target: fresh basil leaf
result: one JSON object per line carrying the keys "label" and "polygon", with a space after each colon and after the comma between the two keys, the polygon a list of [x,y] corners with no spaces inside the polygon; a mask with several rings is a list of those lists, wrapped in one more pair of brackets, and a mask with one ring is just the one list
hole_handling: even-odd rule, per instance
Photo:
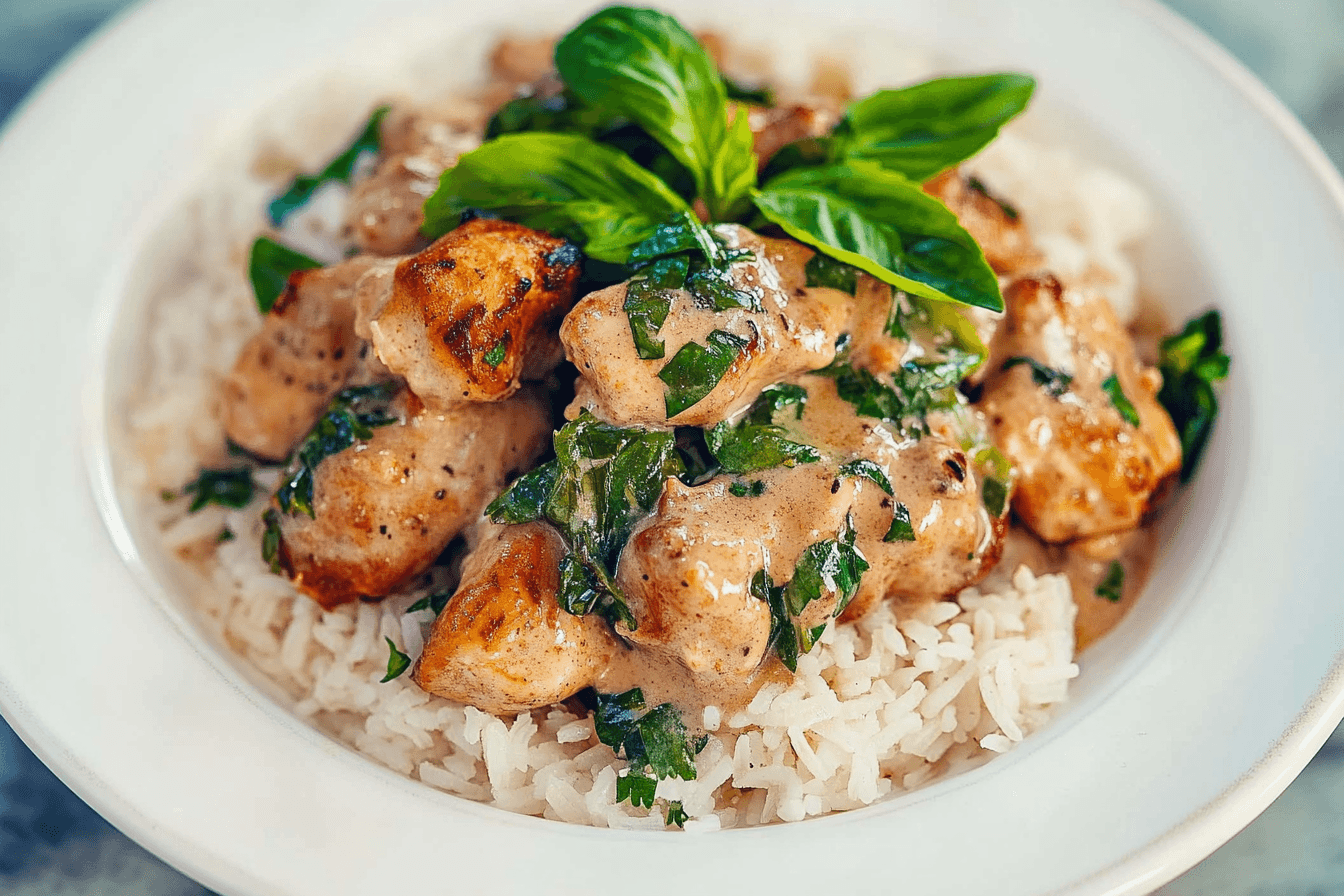
{"label": "fresh basil leaf", "polygon": [[1095,589],[1096,596],[1117,604],[1123,596],[1124,574],[1124,568],[1118,560],[1112,561],[1105,576]]}
{"label": "fresh basil leaf", "polygon": [[264,530],[261,545],[262,558],[273,574],[281,574],[280,553],[281,530],[278,513],[272,508],[265,511],[263,515]]}
{"label": "fresh basil leaf", "polygon": [[559,470],[555,461],[550,461],[519,477],[486,508],[486,514],[494,523],[517,524],[532,522],[542,518],[544,505],[552,492]]}
{"label": "fresh basil leaf", "polygon": [[730,494],[736,497],[758,497],[765,493],[766,487],[766,483],[760,479],[747,482],[734,482],[729,485],[728,490]]}
{"label": "fresh basil leaf", "polygon": [[723,472],[741,474],[756,472],[782,466],[792,467],[799,463],[811,463],[820,460],[820,453],[811,446],[785,438],[783,428],[775,425],[744,422],[735,426],[724,422],[707,431],[706,440]]}
{"label": "fresh basil leaf", "polygon": [[165,501],[181,496],[192,495],[192,500],[187,512],[196,512],[210,504],[237,509],[244,507],[251,501],[255,486],[249,468],[226,470],[202,469],[196,478],[182,487],[177,494],[166,490],[161,494]]}
{"label": "fresh basil leaf", "polygon": [[1212,384],[1227,377],[1231,360],[1222,350],[1222,335],[1221,316],[1217,310],[1211,310],[1188,321],[1182,331],[1162,340],[1160,366],[1164,384],[1158,395],[1158,399],[1170,416],[1180,436],[1183,455],[1180,478],[1183,483],[1190,480],[1212,431],[1220,407]]}
{"label": "fresh basil leaf", "polygon": [[380,145],[380,125],[391,107],[383,106],[374,110],[364,128],[349,146],[316,175],[297,175],[287,190],[271,202],[267,208],[272,225],[280,226],[289,214],[305,204],[322,184],[332,181],[349,183],[361,155],[378,152]]}
{"label": "fresh basil leaf", "polygon": [[583,136],[571,134],[529,133],[504,135],[461,157],[455,166],[444,172],[437,190],[425,203],[423,233],[433,239],[457,227],[463,213],[473,209],[489,211],[513,221],[558,234],[581,244],[587,254],[604,262],[625,263],[632,247],[650,236],[659,224],[675,216],[692,214],[685,201],[657,178],[622,153]]}
{"label": "fresh basil leaf", "polygon": [[749,410],[746,419],[759,424],[772,423],[776,414],[785,408],[790,407],[794,408],[794,420],[802,420],[808,398],[808,394],[805,388],[797,384],[775,383],[764,387],[758,397]]}
{"label": "fresh basil leaf", "polygon": [[254,242],[249,254],[249,275],[258,309],[263,314],[269,313],[287,285],[290,275],[297,271],[322,267],[321,263],[303,254],[288,248],[264,236]]}
{"label": "fresh basil leaf", "polygon": [[861,458],[845,463],[839,468],[838,475],[843,478],[866,478],[874,482],[889,496],[895,495],[889,479],[881,467],[872,460]]}
{"label": "fresh basil leaf", "polygon": [[1001,370],[1005,371],[1014,366],[1025,364],[1030,368],[1032,378],[1036,384],[1052,397],[1058,398],[1067,391],[1073,379],[1072,375],[1057,370],[1042,364],[1027,356],[1014,356],[1009,358],[1003,363]]}
{"label": "fresh basil leaf", "polygon": [[436,616],[442,613],[451,598],[451,592],[437,592],[421,598],[408,607],[405,612],[410,613],[430,609]]}
{"label": "fresh basil leaf", "polygon": [[786,145],[775,152],[766,162],[760,176],[760,182],[767,183],[785,172],[798,168],[813,167],[825,165],[832,160],[832,141],[829,136],[803,139]]}
{"label": "fresh basil leaf", "polygon": [[915,181],[924,181],[974,155],[996,137],[1001,127],[1025,109],[1035,88],[1035,80],[1023,74],[1008,73],[960,77],[940,78],[899,89],[881,90],[850,105],[834,133],[833,159],[860,159],[872,161]]}
{"label": "fresh basil leaf", "polygon": [[916,535],[913,528],[908,507],[902,502],[896,501],[894,509],[893,520],[883,540],[888,543],[899,541],[912,542],[916,540]]}
{"label": "fresh basil leaf", "polygon": [[668,386],[665,398],[665,409],[668,420],[695,405],[710,393],[750,344],[748,340],[716,328],[707,336],[705,346],[692,342],[685,344],[659,372],[659,378]]}
{"label": "fresh basil leaf", "polygon": [[613,6],[594,14],[561,39],[555,50],[556,67],[567,88],[587,104],[640,125],[689,170],[713,220],[731,220],[755,182],[756,164],[747,116],[739,116],[731,127],[727,122],[725,85],[713,62],[700,44],[674,18],[653,10]]}
{"label": "fresh basil leaf", "polygon": [[991,477],[985,477],[982,482],[982,501],[989,512],[996,518],[1002,516],[1007,506],[1008,494],[1007,485],[1001,480]]}
{"label": "fresh basil leaf", "polygon": [[216,544],[222,544],[235,540],[237,536],[232,530],[225,526],[220,532],[216,538]]}
{"label": "fresh basil leaf", "polygon": [[854,296],[857,291],[857,278],[860,270],[853,266],[837,260],[821,252],[816,252],[804,267],[807,287],[829,287]]}
{"label": "fresh basil leaf", "polygon": [[855,545],[856,534],[851,521],[847,519],[837,538],[817,542],[806,548],[796,564],[793,578],[784,587],[784,602],[792,616],[799,617],[810,603],[830,593],[837,594],[837,604],[832,616],[838,617],[858,591],[862,575],[869,567],[865,557]]}
{"label": "fresh basil leaf", "polygon": [[1124,393],[1115,373],[1102,382],[1102,388],[1109,398],[1111,402],[1124,421],[1135,427],[1140,426],[1140,418],[1136,409]]}
{"label": "fresh basil leaf", "polygon": [[968,356],[973,355],[982,360],[988,357],[989,352],[978,331],[959,306],[947,302],[933,301],[922,297],[900,293],[893,297],[893,314],[889,317],[888,334],[919,343],[926,359],[946,360],[954,355],[954,350]]}
{"label": "fresh basil leaf", "polygon": [[397,418],[387,415],[385,406],[397,389],[395,383],[381,383],[368,386],[350,388],[338,393],[292,455],[286,466],[283,481],[274,496],[281,511],[292,514],[302,512],[314,518],[313,495],[315,472],[321,461],[354,445],[356,441],[372,438],[372,428],[397,423]]}
{"label": "fresh basil leaf", "polygon": [[917,183],[868,163],[855,162],[789,171],[752,194],[757,207],[768,220],[784,229],[789,235],[913,295],[1002,311],[1003,305],[997,279],[979,247],[944,204],[924,193]]}
{"label": "fresh basil leaf", "polygon": [[791,672],[796,672],[799,653],[800,633],[785,604],[783,596],[784,587],[775,585],[769,573],[764,570],[758,570],[753,577],[749,586],[752,595],[765,602],[769,608],[771,621],[771,629],[769,637],[769,648]]}
{"label": "fresh basil leaf", "polygon": [[409,656],[398,649],[391,638],[385,637],[389,652],[385,675],[379,683],[387,683],[403,674],[411,666],[411,660]]}

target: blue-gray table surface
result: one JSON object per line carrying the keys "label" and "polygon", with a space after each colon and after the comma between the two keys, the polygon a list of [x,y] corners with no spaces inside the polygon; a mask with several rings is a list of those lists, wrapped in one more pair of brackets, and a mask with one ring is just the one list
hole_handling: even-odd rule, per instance
{"label": "blue-gray table surface", "polygon": [[[131,842],[67,789],[0,720],[0,892],[16,894],[98,894],[102,896],[196,896],[210,892]],[[1166,896],[1321,896],[1344,893],[1344,730],[1343,725],[1288,790],[1258,819],[1211,857],[1161,891]],[[1293,109],[1324,147],[1336,165],[1344,169],[1344,0],[1294,0],[1272,4],[1250,0],[1168,0],[1169,5],[1219,40],[1253,70]],[[106,19],[127,5],[127,0],[0,0],[0,123],[47,71]]]}

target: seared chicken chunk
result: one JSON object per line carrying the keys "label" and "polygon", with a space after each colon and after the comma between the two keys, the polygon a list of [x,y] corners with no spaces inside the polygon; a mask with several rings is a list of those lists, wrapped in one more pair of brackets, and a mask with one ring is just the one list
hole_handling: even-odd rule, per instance
{"label": "seared chicken chunk", "polygon": [[454,164],[459,156],[479,146],[484,117],[484,110],[468,107],[450,114],[393,109],[382,122],[380,159],[373,174],[353,186],[345,221],[361,251],[384,256],[408,253],[424,243],[419,229],[424,221],[422,209],[424,202],[437,189],[441,173]]}
{"label": "seared chicken chunk", "polygon": [[446,407],[456,401],[496,401],[516,392],[523,378],[543,378],[561,359],[560,347],[555,332],[558,322],[572,304],[579,272],[579,250],[570,243],[518,224],[479,218],[466,222],[422,252],[398,263],[385,302],[360,298],[361,309],[373,315],[366,325],[378,357],[392,372],[405,377],[413,392],[431,407]]}
{"label": "seared chicken chunk", "polygon": [[[1133,528],[1156,502],[1181,466],[1181,444],[1170,418],[1155,397],[1161,386],[1160,373],[1139,363],[1131,340],[1104,298],[1066,290],[1050,276],[1018,280],[1006,291],[1006,316],[991,348],[992,363],[980,405],[991,426],[994,440],[1021,474],[1012,507],[1026,524],[1045,541],[1060,542]],[[1051,371],[1062,376],[1051,385],[1037,382]],[[1125,418],[1130,413],[1137,414],[1137,425]]]}
{"label": "seared chicken chunk", "polygon": [[1033,245],[1029,231],[1015,210],[993,196],[980,182],[953,169],[935,177],[924,185],[924,191],[945,203],[983,250],[989,264],[999,274],[1021,273],[1040,265],[1043,258]]}
{"label": "seared chicken chunk", "polygon": [[372,438],[322,460],[313,473],[313,518],[301,513],[280,514],[280,563],[299,589],[327,608],[362,597],[383,597],[431,565],[446,546],[499,492],[510,475],[529,468],[549,443],[549,413],[546,402],[528,390],[506,401],[490,403],[460,402],[440,411],[426,409],[414,395],[403,391],[392,407],[402,422],[374,429]]}
{"label": "seared chicken chunk", "polygon": [[360,366],[364,345],[354,332],[355,313],[353,299],[358,280],[378,262],[375,258],[360,257],[326,268],[295,272],[256,335],[244,346],[223,386],[223,417],[229,439],[253,454],[271,460],[282,460],[311,427],[333,396],[345,386]]}
{"label": "seared chicken chunk", "polygon": [[[802,267],[810,252],[792,241],[763,238],[737,225],[725,225],[717,229],[731,247],[749,249],[752,258],[732,264],[730,275],[735,286],[759,296],[761,311],[739,308],[721,312],[700,306],[688,292],[678,289],[658,336],[666,345],[663,359],[640,359],[624,307],[628,284],[619,284],[588,295],[566,317],[560,333],[567,355],[580,371],[576,398],[566,413],[573,419],[585,407],[602,419],[620,425],[712,425],[748,407],[763,387],[795,374],[824,367],[833,360],[835,341],[846,325],[853,298],[830,288],[807,289]],[[688,343],[704,344],[714,329],[746,340],[746,346],[718,383],[704,398],[668,419],[665,386],[658,373]]]}
{"label": "seared chicken chunk", "polygon": [[537,523],[516,526],[490,526],[484,541],[466,558],[461,584],[436,621],[413,673],[414,681],[426,691],[494,713],[515,713],[560,702],[593,683],[617,647],[604,621],[596,615],[576,616],[561,610],[555,599],[559,586],[558,564],[565,549],[560,536],[548,525]]}

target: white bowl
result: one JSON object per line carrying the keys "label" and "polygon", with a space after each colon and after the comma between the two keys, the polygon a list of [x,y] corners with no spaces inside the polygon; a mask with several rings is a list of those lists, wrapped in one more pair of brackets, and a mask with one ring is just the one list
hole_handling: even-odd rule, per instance
{"label": "white bowl", "polygon": [[[132,837],[223,893],[294,894],[442,891],[531,893],[821,887],[828,891],[1142,893],[1168,881],[1216,848],[1281,793],[1344,715],[1344,607],[1332,569],[1340,527],[1342,419],[1329,365],[1344,337],[1344,185],[1302,128],[1249,74],[1194,30],[1147,0],[1099,3],[851,0],[828,8],[763,2],[673,4],[689,21],[785,42],[860,33],[869,52],[887,32],[974,69],[1019,68],[1038,75],[1044,124],[1091,155],[1118,165],[1158,193],[1163,220],[1145,263],[1146,284],[1181,318],[1211,303],[1223,309],[1234,365],[1216,435],[1196,483],[1165,516],[1166,543],[1147,595],[1119,630],[1087,654],[1074,697],[1049,728],[986,767],[864,810],[797,824],[708,835],[615,833],[522,817],[448,796],[400,777],[321,735],[290,714],[195,625],[162,558],[119,504],[110,419],[122,412],[136,334],[125,332],[175,204],[193,182],[216,129],[336,57],[366,60],[397,53],[396,35],[466,34],[444,57],[469,77],[496,26],[558,30],[581,17],[585,4],[521,2],[497,10],[416,0],[220,3],[147,3],[100,35],[16,116],[0,144],[0,287],[10,348],[1,363],[11,468],[2,543],[10,577],[0,601],[0,708],[26,741],[78,793]],[[387,39],[387,21],[410,22]]]}

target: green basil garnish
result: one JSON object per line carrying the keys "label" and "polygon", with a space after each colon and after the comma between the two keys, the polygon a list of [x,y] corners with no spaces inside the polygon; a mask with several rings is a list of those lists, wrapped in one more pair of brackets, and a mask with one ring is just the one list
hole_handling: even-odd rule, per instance
{"label": "green basil garnish", "polygon": [[893,520],[883,540],[889,543],[899,541],[912,542],[916,540],[916,535],[913,528],[908,507],[902,502],[897,501],[894,508]]}
{"label": "green basil garnish", "polygon": [[1213,384],[1229,375],[1230,359],[1222,350],[1222,333],[1221,318],[1218,310],[1211,310],[1188,321],[1182,331],[1162,340],[1160,369],[1164,384],[1157,397],[1171,417],[1181,440],[1183,456],[1180,481],[1189,482],[1212,431],[1219,407]]}
{"label": "green basil garnish", "polygon": [[202,469],[196,478],[182,487],[179,492],[165,491],[162,496],[167,501],[179,496],[192,495],[192,500],[187,511],[195,513],[210,504],[236,509],[244,508],[251,500],[255,488],[249,468],[226,470]]}
{"label": "green basil garnish", "polygon": [[706,443],[723,472],[741,474],[750,473],[782,466],[791,467],[799,463],[810,463],[820,460],[820,453],[811,446],[788,439],[784,428],[774,423],[775,415],[786,407],[795,407],[795,419],[801,419],[807,396],[806,390],[794,384],[775,384],[765,388],[743,418],[736,424],[721,422],[706,432]]}
{"label": "green basil garnish", "polygon": [[384,637],[389,650],[389,656],[387,661],[386,672],[380,683],[386,683],[402,675],[411,665],[410,657],[398,649],[390,637]]}
{"label": "green basil garnish", "polygon": [[269,313],[287,285],[290,275],[296,271],[323,267],[320,262],[263,236],[254,242],[249,255],[249,275],[258,309],[263,314]]}
{"label": "green basil garnish", "polygon": [[360,156],[366,153],[377,153],[380,147],[380,126],[390,107],[383,106],[374,110],[364,128],[349,146],[316,175],[297,175],[285,192],[269,203],[268,212],[272,224],[279,227],[293,211],[306,204],[320,186],[331,181],[349,183]]}
{"label": "green basil garnish", "polygon": [[838,473],[839,477],[867,478],[874,482],[889,496],[893,496],[894,492],[890,481],[881,467],[871,460],[861,458],[843,464],[839,469]]}
{"label": "green basil garnish", "polygon": [[1102,388],[1123,420],[1132,426],[1136,427],[1140,426],[1140,418],[1136,409],[1124,393],[1116,374],[1111,374],[1102,384]]}
{"label": "green basil garnish", "polygon": [[1095,589],[1096,596],[1114,603],[1119,602],[1123,595],[1124,569],[1120,561],[1112,561],[1105,576]]}
{"label": "green basil garnish", "polygon": [[766,219],[782,228],[791,236],[839,260],[855,266],[904,291],[938,301],[948,301],[1002,311],[1003,305],[997,279],[979,247],[944,204],[924,193],[917,183],[868,162],[852,162],[817,168],[801,168],[784,173],[753,194],[754,202]]}
{"label": "green basil garnish", "polygon": [[665,410],[668,420],[695,405],[709,394],[750,344],[749,340],[716,328],[707,336],[705,346],[692,342],[685,344],[660,371],[658,376],[668,386],[665,398]]}
{"label": "green basil garnish", "polygon": [[1066,392],[1073,379],[1072,375],[1061,372],[1040,363],[1029,357],[1023,356],[1014,356],[1007,359],[1002,365],[1001,369],[1006,371],[1014,366],[1025,364],[1030,368],[1032,377],[1035,383],[1051,396],[1057,398]]}

